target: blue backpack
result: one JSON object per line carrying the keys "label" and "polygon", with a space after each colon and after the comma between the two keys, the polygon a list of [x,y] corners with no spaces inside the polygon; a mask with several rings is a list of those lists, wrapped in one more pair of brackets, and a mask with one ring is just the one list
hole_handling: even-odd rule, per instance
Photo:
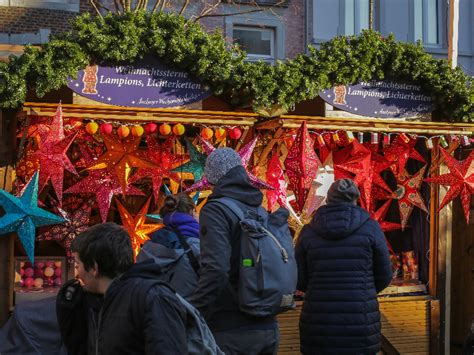
{"label": "blue backpack", "polygon": [[[257,210],[257,215],[253,216],[242,208],[233,199],[224,197],[212,200],[225,206],[239,218],[241,228],[239,277],[238,284],[238,297],[239,307],[242,312],[254,316],[263,317],[278,314],[295,308],[294,297],[297,281],[297,268],[294,253],[293,241],[289,229],[287,220],[288,212],[283,209],[270,215],[260,206]],[[284,210],[284,215],[280,212]]]}

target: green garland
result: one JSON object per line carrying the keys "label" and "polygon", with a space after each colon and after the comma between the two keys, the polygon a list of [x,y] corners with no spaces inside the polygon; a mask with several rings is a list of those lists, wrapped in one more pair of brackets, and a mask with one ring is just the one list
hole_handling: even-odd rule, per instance
{"label": "green garland", "polygon": [[209,86],[214,93],[237,106],[252,106],[256,112],[265,112],[277,108],[284,111],[301,101],[316,97],[320,91],[338,84],[352,84],[362,81],[385,78],[419,84],[426,93],[432,96],[437,116],[447,121],[458,122],[474,122],[474,86],[471,78],[460,69],[450,69],[445,60],[437,60],[425,52],[421,44],[410,44],[398,42],[391,36],[384,38],[374,31],[363,31],[360,36],[341,36],[323,44],[319,50],[311,48],[309,55],[301,54],[294,59],[271,66],[261,62],[254,63],[244,62],[245,54],[236,47],[228,46],[220,33],[207,33],[197,24],[186,21],[183,17],[162,13],[129,12],[119,16],[93,17],[86,13],[75,19],[71,31],[55,37],[41,48],[28,46],[20,57],[11,57],[9,63],[0,63],[0,108],[16,108],[24,102],[28,89],[34,89],[38,97],[66,85],[68,76],[76,77],[78,71],[91,62],[113,64],[131,63],[147,54],[151,54],[168,64],[188,72]]}

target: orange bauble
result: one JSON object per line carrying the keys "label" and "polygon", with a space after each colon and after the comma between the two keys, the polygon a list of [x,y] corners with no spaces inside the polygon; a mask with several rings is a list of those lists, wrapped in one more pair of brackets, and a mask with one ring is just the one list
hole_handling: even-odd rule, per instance
{"label": "orange bauble", "polygon": [[203,128],[201,132],[201,137],[206,140],[210,140],[213,137],[214,133],[212,129],[210,128]]}
{"label": "orange bauble", "polygon": [[225,128],[217,128],[215,131],[215,135],[217,140],[222,140],[226,137],[227,133],[227,132]]}
{"label": "orange bauble", "polygon": [[118,135],[122,138],[126,138],[130,133],[130,129],[126,126],[120,126],[117,131]]}
{"label": "orange bauble", "polygon": [[142,136],[144,133],[144,128],[142,126],[138,125],[134,126],[133,125],[131,132],[133,136],[138,137]]}
{"label": "orange bauble", "polygon": [[161,135],[166,136],[170,134],[171,132],[171,126],[168,124],[163,124],[159,126],[159,131]]}
{"label": "orange bauble", "polygon": [[86,126],[86,130],[89,134],[93,134],[92,135],[96,133],[98,129],[98,124],[94,122],[88,122]]}
{"label": "orange bauble", "polygon": [[183,135],[185,131],[185,129],[184,125],[180,124],[175,124],[177,125],[174,125],[172,130],[174,135],[179,136]]}

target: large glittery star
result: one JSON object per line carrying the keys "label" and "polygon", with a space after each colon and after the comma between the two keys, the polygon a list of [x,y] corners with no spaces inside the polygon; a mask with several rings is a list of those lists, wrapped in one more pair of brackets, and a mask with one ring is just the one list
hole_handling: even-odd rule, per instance
{"label": "large glittery star", "polygon": [[399,207],[402,231],[404,230],[414,207],[415,206],[428,213],[428,211],[419,192],[420,187],[423,181],[424,173],[426,169],[426,165],[418,171],[415,175],[411,176],[405,171],[397,176],[397,189],[392,193],[392,198],[397,200]]}
{"label": "large glittery star", "polygon": [[169,141],[162,144],[159,143],[156,137],[150,136],[147,137],[148,155],[148,159],[156,166],[152,168],[143,168],[138,170],[130,179],[130,183],[134,183],[146,177],[151,177],[153,188],[153,194],[155,201],[158,201],[161,186],[164,177],[168,177],[173,181],[179,184],[181,180],[179,176],[171,170],[175,161],[169,145]]}
{"label": "large glittery star", "polygon": [[0,190],[0,206],[4,209],[5,213],[0,219],[0,234],[16,232],[30,260],[34,263],[34,252],[35,230],[36,227],[62,223],[64,219],[56,215],[42,209],[38,207],[38,184],[39,176],[36,172],[25,188],[20,198],[14,196],[4,190]]}
{"label": "large glittery star", "polygon": [[[257,141],[258,137],[255,137],[253,140],[240,149],[238,153],[241,158],[242,164],[246,171],[250,182],[254,187],[261,189],[273,189],[270,185],[256,177],[248,168],[248,165]],[[198,181],[186,190],[186,192],[199,191],[203,190],[210,189],[210,185],[205,176],[203,176],[201,180]],[[216,148],[211,145],[210,143],[203,139],[201,139],[202,145],[203,143],[203,148],[208,155],[213,152]]]}
{"label": "large glittery star", "polygon": [[450,187],[439,207],[439,211],[446,206],[451,201],[459,195],[460,195],[463,208],[466,220],[469,224],[470,212],[470,205],[471,197],[474,193],[474,151],[472,151],[466,159],[462,161],[459,161],[452,157],[447,151],[440,147],[440,149],[446,164],[449,169],[449,173],[425,179],[425,181]]}
{"label": "large glittery star", "polygon": [[186,146],[189,153],[190,161],[177,167],[172,171],[178,173],[189,172],[187,173],[192,173],[194,177],[194,181],[199,181],[202,177],[204,173],[204,168],[207,156],[207,155],[200,153],[192,143],[188,140],[186,140]]}
{"label": "large glittery star", "polygon": [[71,250],[71,243],[78,235],[87,230],[89,226],[89,222],[92,206],[91,202],[87,202],[71,213],[69,213],[59,207],[57,208],[60,214],[65,221],[63,224],[54,226],[50,228],[46,231],[38,235],[37,239],[38,241],[49,240],[53,240],[60,244],[66,251],[67,258],[70,264],[74,261]]}
{"label": "large glittery star", "polygon": [[387,200],[378,210],[374,212],[370,212],[370,214],[371,218],[378,222],[382,230],[382,231],[386,232],[401,229],[401,225],[397,223],[386,221],[385,220],[386,215],[391,204],[392,200]]}
{"label": "large glittery star", "polygon": [[145,151],[139,149],[139,144],[142,137],[133,137],[121,140],[117,137],[110,135],[110,136],[104,134],[103,139],[106,146],[107,150],[92,166],[88,167],[89,170],[106,169],[114,169],[117,175],[123,193],[125,196],[127,190],[127,186],[129,182],[129,178],[132,168],[157,168],[158,166],[147,159]]}
{"label": "large glittery star", "polygon": [[39,187],[40,191],[44,188],[50,179],[60,205],[62,202],[64,171],[65,169],[73,174],[77,175],[76,170],[66,154],[68,150],[75,138],[77,134],[72,134],[66,137],[64,135],[62,112],[61,106],[59,105],[51,123],[50,128],[46,136],[42,138],[43,143],[39,149],[30,156],[30,161],[39,161],[40,170],[39,171]]}
{"label": "large glittery star", "polygon": [[149,239],[148,235],[161,228],[162,228],[162,225],[156,224],[145,224],[147,212],[148,210],[151,198],[149,198],[144,205],[137,214],[136,216],[132,216],[132,214],[116,199],[117,206],[121,217],[123,227],[128,231],[132,243],[132,247],[134,251],[135,258],[139,252],[142,245]]}
{"label": "large glittery star", "polygon": [[[75,193],[79,194],[84,193],[91,193],[95,194],[101,217],[103,223],[105,223],[107,219],[108,213],[113,195],[122,193],[122,189],[114,171],[109,169],[102,169],[100,170],[93,170],[89,171],[89,175],[84,178],[77,183],[66,190],[65,193]],[[95,160],[87,149],[81,149],[83,159],[87,166],[93,164]],[[143,192],[134,186],[127,185],[126,194],[131,195],[143,195]]]}
{"label": "large glittery star", "polygon": [[284,163],[289,182],[290,188],[295,195],[298,209],[302,211],[307,197],[313,181],[317,174],[319,165],[321,167],[321,163],[314,149],[314,142],[308,132],[306,121],[304,121],[298,131],[296,139],[289,150]]}
{"label": "large glittery star", "polygon": [[401,136],[397,136],[393,143],[384,150],[384,155],[386,159],[392,163],[391,168],[395,175],[403,174],[406,165],[409,158],[411,158],[419,161],[425,163],[425,160],[415,148],[416,143],[416,139],[413,139],[407,136],[407,141],[403,140]]}
{"label": "large glittery star", "polygon": [[286,199],[287,195],[286,190],[286,185],[287,185],[283,170],[281,164],[279,155],[275,149],[268,165],[266,173],[266,179],[268,183],[273,187],[273,190],[267,190],[266,193],[268,205],[268,210],[272,210],[275,204],[277,203],[281,206],[286,206]]}

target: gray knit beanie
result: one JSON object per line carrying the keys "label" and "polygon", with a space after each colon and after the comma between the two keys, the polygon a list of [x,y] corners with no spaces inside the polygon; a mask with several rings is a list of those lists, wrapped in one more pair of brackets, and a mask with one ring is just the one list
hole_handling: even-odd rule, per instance
{"label": "gray knit beanie", "polygon": [[214,185],[233,168],[237,166],[241,166],[242,162],[240,157],[236,151],[231,148],[223,147],[215,150],[207,157],[205,165],[205,175],[208,181],[213,185]]}
{"label": "gray knit beanie", "polygon": [[327,204],[348,203],[352,203],[356,204],[357,199],[361,196],[358,188],[354,181],[350,179],[338,179],[331,185],[328,191],[327,198]]}

